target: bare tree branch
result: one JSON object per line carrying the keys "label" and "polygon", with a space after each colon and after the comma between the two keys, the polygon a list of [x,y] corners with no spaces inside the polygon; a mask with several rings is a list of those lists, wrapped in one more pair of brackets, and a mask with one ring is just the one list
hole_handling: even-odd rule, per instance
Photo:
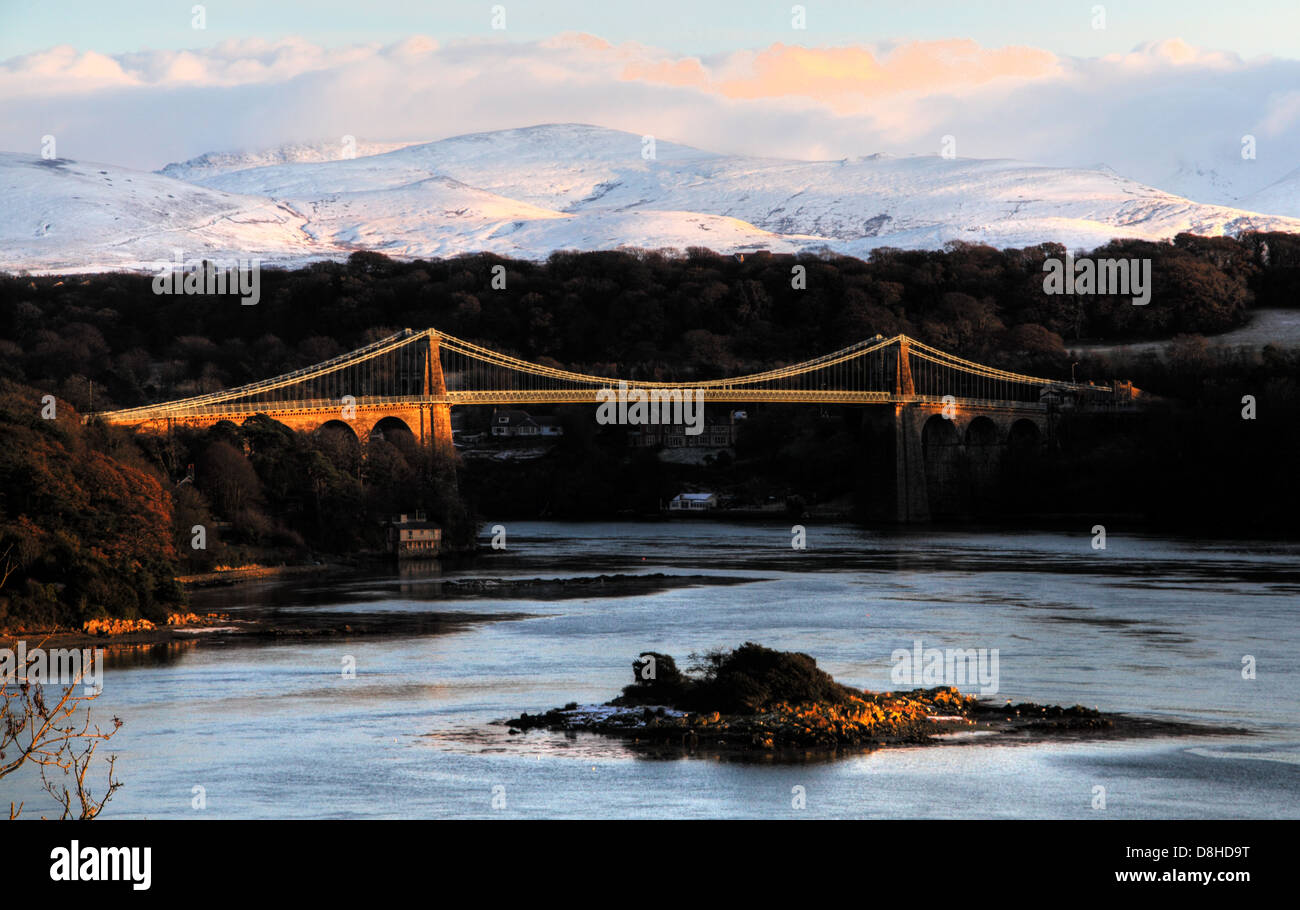
{"label": "bare tree branch", "polygon": [[[102,693],[76,694],[87,669],[83,666],[74,681],[62,690],[56,703],[47,703],[43,685],[30,682],[25,676],[0,677],[0,780],[30,763],[38,767],[43,787],[62,808],[62,818],[94,819],[121,784],[114,775],[115,755],[108,760],[108,781],[102,796],[97,798],[87,786],[86,779],[97,746],[112,737],[123,724],[118,717],[112,719],[112,729],[106,731],[92,724],[89,704]],[[10,819],[17,818],[24,804],[10,802]],[[54,768],[62,774],[52,779]]]}

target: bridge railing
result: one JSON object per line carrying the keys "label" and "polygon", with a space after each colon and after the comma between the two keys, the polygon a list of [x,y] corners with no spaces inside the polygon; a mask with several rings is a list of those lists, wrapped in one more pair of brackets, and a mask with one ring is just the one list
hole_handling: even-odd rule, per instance
{"label": "bridge railing", "polygon": [[[167,402],[93,415],[119,424],[243,414],[341,410],[345,400],[318,394],[347,386],[354,374],[341,372],[360,367],[363,375],[377,377],[372,386],[397,378],[409,387],[412,364],[425,363],[437,350],[436,377],[421,388],[439,390],[440,395],[370,394],[364,382],[352,403],[361,408],[429,404],[591,403],[606,389],[617,389],[620,380],[533,363],[429,329],[418,331],[407,329],[361,348],[302,369],[238,387]],[[686,381],[628,381],[628,388],[699,391],[707,402],[940,403],[948,393],[960,404],[1038,409],[1046,389],[1085,395],[1110,394],[1110,388],[1056,381],[1003,370],[961,358],[900,334],[888,339],[879,336],[806,361],[736,377]],[[393,354],[401,369],[375,360]],[[314,381],[335,374],[332,382]],[[293,391],[316,393],[293,397]]]}
{"label": "bridge railing", "polygon": [[[230,402],[207,405],[161,408],[140,407],[126,411],[103,412],[87,415],[87,419],[104,418],[116,423],[141,423],[171,419],[219,417],[226,414],[251,415],[258,413],[329,412],[342,413],[348,404],[339,399],[303,399],[260,402]],[[433,399],[422,396],[368,396],[349,403],[359,409],[367,409],[376,407],[415,406],[446,402],[446,399]]]}
{"label": "bridge railing", "polygon": [[[120,424],[135,424],[203,418],[245,417],[261,413],[269,416],[298,414],[337,415],[337,419],[346,420],[344,403],[333,399],[301,399],[270,402],[235,402],[213,407],[194,407],[150,411],[143,408],[125,416],[118,412],[88,415],[87,420],[101,417]],[[600,390],[572,390],[504,391],[483,390],[470,392],[451,391],[444,397],[408,396],[373,396],[356,401],[354,407],[362,411],[445,404],[452,406],[542,404],[595,404],[601,401]],[[701,389],[701,397],[705,403],[908,404],[942,406],[950,402],[942,395],[921,395],[901,396],[885,392],[838,390]],[[1045,411],[1047,404],[1035,401],[971,398],[953,398],[952,403],[958,408],[980,407]]]}

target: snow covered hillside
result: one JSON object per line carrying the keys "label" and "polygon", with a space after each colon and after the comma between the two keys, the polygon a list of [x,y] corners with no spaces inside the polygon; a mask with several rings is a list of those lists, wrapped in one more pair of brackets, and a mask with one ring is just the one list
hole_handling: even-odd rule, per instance
{"label": "snow covered hillside", "polygon": [[379,152],[383,145],[358,145],[358,157],[322,160],[337,150],[326,144],[235,155],[208,155],[149,174],[78,162],[0,153],[0,181],[7,203],[0,217],[0,269],[83,270],[104,267],[141,268],[181,247],[187,256],[248,256],[290,264],[367,249],[398,256],[428,257],[486,250],[513,256],[543,258],[556,249],[707,247],[723,252],[825,250],[864,256],[876,247],[933,248],[953,239],[1009,247],[1053,241],[1088,248],[1118,236],[1162,239],[1183,231],[1230,236],[1253,229],[1300,232],[1300,208],[1290,204],[1297,180],[1273,194],[1291,217],[1194,202],[1135,182],[1107,169],[1050,168],[1009,160],[872,156],[832,161],[803,161],[718,154],[615,130],[576,124],[552,124],[461,136]]}

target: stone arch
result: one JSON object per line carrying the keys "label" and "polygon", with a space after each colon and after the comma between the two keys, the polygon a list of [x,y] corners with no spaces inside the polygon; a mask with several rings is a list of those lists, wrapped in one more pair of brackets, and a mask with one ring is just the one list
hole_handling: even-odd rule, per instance
{"label": "stone arch", "polygon": [[967,426],[964,435],[964,451],[969,503],[974,511],[979,512],[995,497],[998,474],[1004,449],[997,424],[988,416],[980,415],[973,418]]}
{"label": "stone arch", "polygon": [[1007,508],[1013,511],[1036,510],[1041,506],[1041,484],[1043,480],[1041,474],[1042,466],[1040,459],[1043,448],[1044,436],[1037,422],[1027,417],[1019,417],[1011,420],[1007,433],[1007,443],[1003,460],[1000,496]]}
{"label": "stone arch", "polygon": [[311,424],[304,425],[302,421],[289,415],[259,412],[244,416],[239,422],[239,428],[243,431],[260,426],[270,429],[283,430],[294,432],[306,431],[311,428]]}
{"label": "stone arch", "polygon": [[322,453],[339,469],[351,473],[359,469],[363,453],[362,448],[362,441],[355,426],[347,421],[335,418],[323,422],[311,431]]}
{"label": "stone arch", "polygon": [[925,471],[926,487],[930,511],[934,515],[952,514],[960,510],[960,476],[961,440],[955,422],[935,413],[923,424],[921,434],[922,452]]}
{"label": "stone arch", "polygon": [[998,429],[996,423],[988,416],[981,415],[973,418],[966,427],[964,438],[965,445],[979,447],[1000,445]]}
{"label": "stone arch", "polygon": [[1017,451],[1034,451],[1042,442],[1042,434],[1036,422],[1028,418],[1020,418],[1013,421],[1008,429],[1007,444],[1010,449]]}
{"label": "stone arch", "polygon": [[360,442],[360,436],[355,426],[351,423],[340,418],[335,418],[324,421],[312,430],[312,434],[323,434],[333,432],[346,433],[354,440]]}
{"label": "stone arch", "polygon": [[385,441],[404,451],[415,448],[419,442],[419,438],[417,434],[406,421],[399,417],[391,415],[387,415],[376,420],[367,433],[367,440],[381,438]]}

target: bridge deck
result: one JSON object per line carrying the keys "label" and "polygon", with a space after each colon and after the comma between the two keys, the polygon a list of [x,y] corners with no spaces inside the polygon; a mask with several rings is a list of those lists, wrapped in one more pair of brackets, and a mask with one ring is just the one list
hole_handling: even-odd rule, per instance
{"label": "bridge deck", "polygon": [[[500,392],[493,391],[450,392],[440,397],[412,396],[372,396],[357,401],[354,406],[357,411],[442,405],[456,406],[550,404],[596,404],[601,401],[593,390],[571,391]],[[871,405],[906,404],[942,406],[944,397],[923,395],[901,396],[887,393],[839,391],[809,392],[746,389],[736,390],[706,389],[700,399],[706,403],[747,403],[758,402],[781,403]],[[103,415],[114,422],[131,423],[159,420],[211,419],[226,416],[250,416],[254,414],[340,414],[344,405],[334,398],[274,402],[233,403],[203,408],[170,408],[140,409],[130,414]],[[956,408],[992,408],[1037,411],[1047,410],[1042,402],[955,398]]]}
{"label": "bridge deck", "polygon": [[529,362],[435,331],[409,329],[317,365],[245,385],[178,400],[91,415],[113,423],[133,425],[164,421],[205,423],[259,413],[317,417],[351,408],[373,414],[382,409],[430,409],[443,415],[451,406],[494,405],[594,404],[607,400],[610,390],[640,390],[648,393],[700,395],[704,402],[875,405],[935,405],[954,398],[958,408],[991,408],[1046,412],[1043,396],[1048,390],[1089,399],[1112,396],[1112,389],[1018,374],[965,360],[902,335],[859,342],[822,357],[743,376],[675,384],[662,381],[624,381]]}

